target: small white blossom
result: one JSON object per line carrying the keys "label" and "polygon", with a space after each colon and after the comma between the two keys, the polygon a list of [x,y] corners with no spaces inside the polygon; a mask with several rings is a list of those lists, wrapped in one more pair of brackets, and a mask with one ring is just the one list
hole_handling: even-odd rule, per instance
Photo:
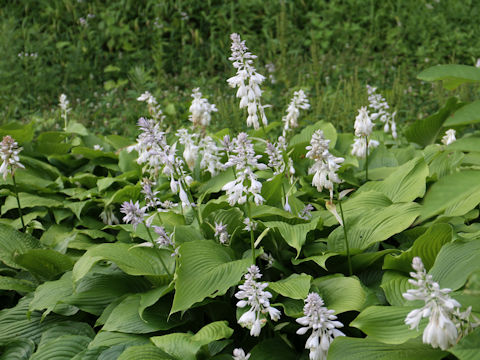
{"label": "small white blossom", "polygon": [[0,145],[1,145],[0,154],[2,161],[0,168],[0,174],[3,174],[3,178],[5,181],[9,173],[14,176],[16,169],[20,168],[25,169],[24,165],[20,163],[19,153],[22,151],[23,147],[18,147],[17,143],[11,136],[7,135],[3,139]]}
{"label": "small white blossom", "polygon": [[223,170],[223,164],[221,163],[221,159],[223,155],[222,150],[215,142],[211,137],[207,136],[200,140],[199,147],[200,157],[201,159],[200,164],[200,168],[209,172],[211,176],[215,176],[219,171]]}
{"label": "small white blossom", "polygon": [[342,182],[337,173],[340,165],[344,160],[343,158],[334,156],[329,152],[328,148],[330,140],[325,139],[324,135],[322,130],[317,130],[313,135],[309,146],[305,147],[308,151],[306,157],[315,161],[312,167],[309,168],[308,173],[310,174],[314,174],[312,181],[312,185],[317,187],[317,191],[321,192],[324,188],[329,190],[330,194],[330,198],[333,198],[334,183],[340,183]]}
{"label": "small white blossom", "polygon": [[230,236],[228,233],[227,229],[227,225],[221,222],[219,223],[215,223],[215,236],[219,241],[222,244],[228,244],[228,243]]}
{"label": "small white blossom", "polygon": [[258,257],[261,259],[267,262],[267,266],[266,264],[265,268],[268,269],[272,267],[275,260],[271,254],[269,253],[264,252]]}
{"label": "small white blossom", "polygon": [[296,334],[303,335],[312,328],[312,332],[306,342],[305,348],[310,350],[309,356],[310,360],[326,360],[327,358],[329,347],[334,338],[338,336],[345,336],[344,333],[337,329],[344,326],[341,322],[336,320],[338,318],[334,315],[334,310],[328,310],[320,296],[316,293],[310,293],[305,300],[304,313],[305,316],[297,319],[296,322],[304,326],[297,330]]}
{"label": "small white blossom", "polygon": [[[353,142],[352,147],[351,154],[360,158],[365,158],[367,153],[366,138],[362,137],[358,137],[354,139],[354,144]],[[373,147],[374,148],[378,147],[379,143],[378,141],[372,139],[368,139],[368,152],[370,155],[370,151]]]}
{"label": "small white blossom", "polygon": [[98,144],[95,144],[93,147],[94,150],[98,151],[102,151],[104,150],[102,146]]}
{"label": "small white blossom", "polygon": [[249,360],[249,359],[251,355],[250,353],[246,354],[242,348],[235,348],[233,352],[233,360]]}
{"label": "small white blossom", "polygon": [[165,118],[162,111],[160,106],[158,104],[156,99],[150,92],[146,91],[136,99],[138,100],[136,101],[145,102],[146,102],[150,116],[157,121],[163,122]]}
{"label": "small white blossom", "polygon": [[244,229],[244,230],[248,231],[252,231],[256,230],[257,225],[253,220],[249,218],[245,218],[243,222],[245,226]]}
{"label": "small white blossom", "polygon": [[119,219],[115,216],[114,211],[114,207],[113,205],[109,205],[104,208],[104,209],[100,214],[100,219],[101,217],[103,223],[108,225],[119,224]]}
{"label": "small white blossom", "polygon": [[186,163],[190,169],[194,168],[195,164],[198,154],[199,147],[196,143],[198,136],[198,134],[193,134],[189,133],[187,129],[182,128],[177,131],[176,135],[179,139],[179,141],[184,147],[183,157],[184,157]]}
{"label": "small white blossom", "polygon": [[253,265],[248,268],[248,272],[245,276],[245,280],[244,284],[238,286],[239,290],[235,295],[236,298],[241,300],[237,302],[237,307],[243,308],[247,306],[251,307],[239,318],[238,323],[243,327],[250,329],[250,335],[258,337],[260,334],[262,325],[266,322],[266,315],[268,314],[273,321],[277,321],[280,317],[281,314],[279,310],[270,306],[271,293],[265,290],[269,283],[261,283],[256,281],[262,277],[262,276],[257,266]]}
{"label": "small white blossom", "polygon": [[298,217],[305,220],[310,220],[312,216],[311,211],[315,210],[314,209],[313,205],[309,204],[308,204],[298,213]]}
{"label": "small white blossom", "polygon": [[298,90],[300,91],[295,91],[292,99],[287,109],[287,115],[282,118],[284,125],[284,133],[290,129],[298,127],[298,120],[300,113],[300,109],[306,110],[310,108],[310,105],[307,97],[303,90]]}
{"label": "small white blossom", "polygon": [[124,214],[123,221],[128,224],[128,222],[132,224],[135,230],[138,224],[142,223],[146,215],[146,208],[144,207],[140,208],[138,200],[134,204],[131,199],[129,202],[125,201],[122,205],[120,211]]}
{"label": "small white blossom", "polygon": [[361,107],[357,116],[354,123],[355,135],[358,137],[367,137],[371,135],[374,125],[370,118],[369,113],[366,107]]}
{"label": "small white blossom", "polygon": [[456,136],[455,138],[456,131],[453,129],[448,129],[442,139],[442,143],[445,145],[448,145],[456,141]]}
{"label": "small white blossom", "polygon": [[395,120],[396,112],[390,113],[388,104],[381,94],[376,93],[377,88],[367,85],[368,98],[369,102],[369,107],[371,111],[370,117],[372,121],[379,119],[384,125],[384,132],[388,132],[391,131],[393,139],[397,139],[396,125]]}
{"label": "small white blossom", "polygon": [[249,52],[244,40],[242,41],[239,34],[232,33],[230,37],[232,41],[231,49],[232,54],[229,60],[233,61],[233,65],[237,70],[237,74],[227,80],[228,84],[233,88],[238,88],[236,95],[237,98],[240,98],[240,108],[247,108],[248,113],[247,126],[252,126],[256,129],[260,127],[259,116],[263,124],[267,126],[267,119],[264,112],[264,105],[263,107],[260,100],[262,93],[259,85],[264,81],[265,77],[257,72],[253,65],[253,60],[257,57]]}
{"label": "small white blossom", "polygon": [[211,120],[211,113],[218,111],[215,104],[210,104],[207,99],[203,98],[199,88],[194,88],[192,94],[193,100],[191,105],[189,109],[190,112],[189,119],[193,124],[195,126],[200,126],[205,127],[209,125]]}

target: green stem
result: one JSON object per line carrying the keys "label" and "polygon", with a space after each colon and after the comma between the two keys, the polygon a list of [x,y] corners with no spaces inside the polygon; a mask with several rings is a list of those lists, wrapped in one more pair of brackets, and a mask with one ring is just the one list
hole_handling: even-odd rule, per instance
{"label": "green stem", "polygon": [[255,265],[256,261],[255,254],[254,235],[253,230],[253,221],[251,215],[251,205],[247,198],[247,205],[248,215],[250,222],[250,237],[252,256],[252,265]]}
{"label": "green stem", "polygon": [[[154,248],[156,248],[156,244],[153,238],[150,230],[146,224],[144,224],[148,234],[151,242]],[[167,266],[166,265],[160,255],[159,258],[159,259],[164,269],[168,275],[169,276],[171,276],[171,274],[168,270]]]}
{"label": "green stem", "polygon": [[340,212],[343,224],[342,228],[343,228],[345,243],[346,247],[348,266],[349,270],[349,274],[351,277],[353,273],[352,271],[352,267],[350,254],[349,245],[347,234],[346,224],[345,222],[343,210],[341,200],[337,191],[338,202],[340,210]]}
{"label": "green stem", "polygon": [[25,225],[24,221],[21,207],[19,197],[17,186],[14,174],[12,172],[12,178],[17,201],[18,209],[22,225],[22,229],[25,233]]}
{"label": "green stem", "polygon": [[368,137],[365,137],[366,145],[366,181],[368,181]]}

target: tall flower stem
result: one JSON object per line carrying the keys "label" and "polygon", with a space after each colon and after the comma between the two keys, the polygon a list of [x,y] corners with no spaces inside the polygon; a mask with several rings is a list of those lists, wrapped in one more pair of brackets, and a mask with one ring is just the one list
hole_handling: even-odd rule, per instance
{"label": "tall flower stem", "polygon": [[348,240],[347,231],[342,205],[342,203],[339,195],[337,191],[338,205],[339,203],[339,205],[341,217],[343,225],[342,228],[343,228],[345,243],[347,255],[347,259],[349,271],[349,275],[351,276],[353,274],[350,253],[349,244]]}
{"label": "tall flower stem", "polygon": [[366,166],[365,164],[366,168],[366,181],[368,181],[368,152],[369,154],[368,147],[368,137],[365,137],[366,147]]}
{"label": "tall flower stem", "polygon": [[256,261],[255,254],[254,235],[253,230],[253,221],[251,215],[251,205],[247,198],[247,204],[248,216],[250,220],[250,240],[251,244],[252,260],[252,265],[255,265]]}
{"label": "tall flower stem", "polygon": [[17,201],[18,209],[22,225],[22,230],[25,231],[25,225],[24,221],[21,207],[19,197],[17,186],[14,173],[13,175],[12,173],[12,178]]}
{"label": "tall flower stem", "polygon": [[[149,236],[151,242],[154,248],[156,248],[156,245],[150,230],[146,224],[144,223],[146,229]],[[166,265],[160,255],[159,258],[159,259],[164,269],[170,278],[171,274],[168,269]]]}

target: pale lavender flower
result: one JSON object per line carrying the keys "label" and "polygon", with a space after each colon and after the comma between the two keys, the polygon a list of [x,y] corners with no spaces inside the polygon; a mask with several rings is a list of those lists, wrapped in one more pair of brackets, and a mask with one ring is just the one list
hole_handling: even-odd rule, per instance
{"label": "pale lavender flower", "polygon": [[249,218],[245,218],[243,222],[245,226],[244,229],[244,230],[248,231],[252,231],[256,230],[257,224],[253,220]]}
{"label": "pale lavender flower", "polygon": [[227,229],[227,225],[221,222],[219,223],[215,223],[215,235],[221,244],[228,244],[228,243],[230,236],[228,233]]}
{"label": "pale lavender flower", "polygon": [[119,221],[114,212],[114,207],[113,205],[109,205],[104,208],[104,209],[100,214],[100,219],[101,217],[103,223],[108,225],[119,224]]}
{"label": "pale lavender flower", "polygon": [[190,133],[186,128],[182,128],[177,131],[176,135],[179,139],[179,142],[184,145],[184,149],[183,156],[187,165],[191,169],[193,169],[198,155],[199,147],[196,143],[198,139],[198,134]]}
{"label": "pale lavender flower", "polygon": [[282,119],[284,123],[284,137],[286,132],[291,129],[298,127],[298,120],[300,113],[300,109],[306,110],[310,108],[310,105],[307,97],[303,90],[298,90],[300,91],[295,91],[292,99],[287,109],[287,114]]}
{"label": "pale lavender flower", "polygon": [[309,360],[326,360],[327,358],[329,347],[334,338],[338,336],[345,336],[345,334],[336,328],[344,327],[341,322],[336,320],[337,318],[334,314],[334,310],[330,310],[324,306],[324,303],[321,297],[316,293],[311,292],[305,300],[304,313],[305,316],[297,319],[296,322],[303,326],[305,326],[297,330],[296,334],[303,335],[312,328],[312,332],[306,342],[305,348],[310,350]]}
{"label": "pale lavender flower", "polygon": [[136,99],[138,101],[147,103],[148,110],[150,115],[153,119],[162,123],[165,118],[162,111],[155,98],[150,92],[146,91]]}
{"label": "pale lavender flower", "polygon": [[299,212],[298,217],[305,220],[310,220],[312,216],[311,211],[315,210],[314,209],[313,205],[309,204],[308,204]]}
{"label": "pale lavender flower", "polygon": [[245,280],[244,284],[238,286],[239,290],[235,295],[236,298],[241,300],[237,302],[237,307],[243,308],[247,306],[251,307],[239,318],[238,323],[243,327],[250,329],[250,335],[258,337],[260,334],[262,325],[266,322],[266,314],[268,314],[273,321],[277,321],[280,317],[281,314],[279,310],[271,306],[270,303],[271,293],[265,290],[269,283],[261,283],[256,281],[262,277],[262,276],[258,267],[253,265],[248,268],[248,272],[245,276]]}
{"label": "pale lavender flower", "polygon": [[141,180],[142,189],[141,191],[144,196],[146,201],[146,205],[147,209],[150,209],[155,210],[161,203],[161,202],[156,195],[160,192],[152,189],[152,187],[156,184],[147,178],[145,178]]}
{"label": "pale lavender flower", "polygon": [[156,240],[157,245],[160,247],[174,247],[174,244],[170,236],[166,232],[164,227],[162,226],[153,226],[154,232],[159,236]]}
{"label": "pale lavender flower", "polygon": [[264,252],[258,257],[261,259],[267,262],[267,266],[266,264],[265,268],[268,269],[272,267],[275,260],[271,254],[269,253]]}
{"label": "pale lavender flower", "polygon": [[207,99],[201,97],[203,96],[199,89],[200,88],[194,88],[192,94],[193,100],[191,105],[189,109],[190,112],[189,119],[193,124],[195,126],[200,126],[205,127],[209,125],[211,120],[211,113],[218,111],[215,104],[210,104]]}
{"label": "pale lavender flower", "polygon": [[367,137],[371,135],[374,125],[370,118],[369,112],[368,111],[366,107],[361,107],[357,116],[354,123],[355,135],[358,137]]}
{"label": "pale lavender flower", "polygon": [[128,201],[130,202],[125,201],[122,205],[120,211],[125,215],[122,220],[126,223],[131,223],[134,229],[141,223],[143,222],[146,215],[146,208],[144,207],[140,208],[139,202],[137,200],[134,204],[132,200]]}
{"label": "pale lavender flower", "polygon": [[18,147],[17,143],[11,136],[7,135],[3,139],[0,145],[1,145],[0,154],[2,161],[0,168],[0,174],[3,174],[3,178],[5,181],[9,173],[14,176],[16,169],[20,168],[25,169],[24,165],[20,163],[19,153],[22,151],[23,147]]}

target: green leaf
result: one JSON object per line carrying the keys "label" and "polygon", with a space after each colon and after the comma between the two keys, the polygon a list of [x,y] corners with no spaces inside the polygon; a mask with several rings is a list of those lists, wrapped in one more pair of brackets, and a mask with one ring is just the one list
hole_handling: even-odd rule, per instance
{"label": "green leaf", "polygon": [[0,127],[0,137],[5,137],[3,136],[9,135],[16,140],[19,144],[30,143],[34,136],[34,123],[32,122],[24,125],[19,123],[14,122],[10,122]]}
{"label": "green leaf", "polygon": [[264,340],[257,344],[251,351],[251,355],[250,359],[255,360],[294,360],[299,359],[298,355],[280,338],[276,337],[276,338]]}
{"label": "green leaf", "polygon": [[462,338],[453,348],[449,349],[449,352],[453,354],[461,360],[478,360],[480,357],[480,328],[476,328],[473,332]]}
{"label": "green leaf", "polygon": [[415,330],[410,330],[409,326],[406,325],[404,321],[408,313],[416,308],[412,307],[397,306],[371,306],[361,312],[355,320],[349,325],[359,329],[365,333],[369,339],[382,342],[388,344],[401,344],[410,339],[415,338],[421,335],[428,322],[426,318],[422,319],[419,326],[419,331]]}
{"label": "green leaf", "polygon": [[20,267],[15,260],[15,256],[25,253],[30,250],[41,247],[41,243],[35,238],[30,235],[21,232],[16,230],[8,225],[0,224],[0,260],[4,262],[8,266],[19,269]]}
{"label": "green leaf", "polygon": [[161,350],[157,347],[151,344],[143,345],[132,346],[126,349],[118,358],[118,360],[136,360],[140,359],[145,360],[168,360],[172,359],[170,355],[166,354],[165,352]]}
{"label": "green leaf", "polygon": [[426,186],[425,182],[429,172],[428,167],[422,157],[411,160],[399,167],[388,176],[385,180],[377,182],[371,181],[363,185],[358,191],[373,190],[378,191],[386,195],[393,203],[404,202],[409,202],[421,197],[425,194]]}
{"label": "green leaf", "polygon": [[211,241],[205,240],[203,241],[197,241],[187,242],[181,245],[179,251],[180,255],[179,262],[176,273],[177,279],[175,285],[175,295],[171,311],[171,314],[188,309],[197,302],[201,301],[207,297],[215,297],[224,294],[232,286],[236,286],[251,263],[251,259],[249,258],[238,260],[234,260],[226,247]]}
{"label": "green leaf", "polygon": [[159,299],[167,294],[173,290],[173,284],[162,285],[151,290],[147,292],[140,294],[140,303],[138,309],[138,313],[142,320],[145,320],[143,316],[145,309],[155,304]]}
{"label": "green leaf", "polygon": [[173,259],[169,251],[150,248],[137,247],[133,249],[131,244],[119,243],[108,244],[108,243],[92,247],[76,262],[73,271],[73,278],[75,283],[87,274],[94,264],[102,260],[108,260],[113,262],[126,273],[132,275],[140,275],[165,276],[166,274],[161,262],[158,257],[161,256],[169,271],[173,271],[175,264]]}
{"label": "green leaf", "polygon": [[24,292],[30,292],[34,290],[35,290],[35,285],[31,282],[26,280],[13,278],[5,276],[0,276],[0,290],[11,290],[16,291],[21,293]]}
{"label": "green leaf", "polygon": [[457,98],[448,98],[446,105],[436,113],[424,119],[413,122],[405,131],[406,138],[411,142],[413,142],[425,147],[430,144],[434,143],[440,132],[445,122],[452,112],[454,112],[459,106]]}
{"label": "green leaf", "polygon": [[328,360],[408,360],[412,359],[433,360],[440,360],[449,354],[434,348],[427,344],[423,344],[419,341],[413,340],[397,345],[386,344],[372,339],[364,338],[337,337],[332,343],[329,349]]}
{"label": "green leaf", "polygon": [[480,171],[470,170],[466,170],[461,172],[455,173],[441,178],[438,182],[434,183],[426,193],[421,210],[420,217],[416,223],[420,223],[430,218],[443,212],[447,215],[452,216],[462,216],[472,209],[480,203],[480,183],[478,180],[480,177]]}
{"label": "green leaf", "polygon": [[235,180],[234,174],[232,169],[228,169],[225,171],[220,173],[209,180],[203,184],[198,188],[197,193],[202,194],[206,194],[220,192],[224,185],[231,181]]}
{"label": "green leaf", "polygon": [[88,130],[81,124],[73,121],[69,121],[65,132],[73,134],[77,134],[81,136],[88,136]]}
{"label": "green leaf", "polygon": [[[69,271],[59,279],[54,281],[48,281],[38,286],[34,293],[34,297],[30,303],[29,312],[37,310],[45,310],[42,317],[46,316],[55,309],[58,304],[65,298],[73,293],[72,275]],[[73,314],[78,310],[70,306],[70,310]],[[62,310],[66,310],[64,306]]]}
{"label": "green leaf", "polygon": [[448,118],[446,122],[444,123],[444,127],[452,127],[456,126],[474,124],[480,122],[480,100],[477,100],[464,106],[456,110],[454,114]]}
{"label": "green leaf", "polygon": [[383,269],[399,270],[408,273],[412,270],[411,264],[414,257],[419,256],[422,260],[427,272],[433,265],[438,253],[444,244],[446,244],[452,240],[452,229],[450,225],[440,223],[442,224],[435,224],[427,229],[427,231],[415,240],[413,246],[399,255],[387,255],[384,260]]}
{"label": "green leaf", "polygon": [[407,292],[407,290],[415,287],[408,282],[410,277],[398,272],[394,271],[386,271],[382,278],[382,282],[381,287],[384,291],[388,303],[394,306],[413,306],[416,304],[407,300],[402,295]]}
{"label": "green leaf", "polygon": [[89,348],[102,347],[112,347],[119,344],[128,344],[132,343],[144,345],[145,344],[151,344],[151,343],[148,337],[141,335],[121,333],[119,332],[115,332],[99,331],[95,337],[89,345]]}
{"label": "green leaf", "polygon": [[301,274],[292,274],[287,278],[274,282],[268,282],[268,288],[283,296],[294,299],[300,299],[302,300],[306,298],[309,292],[310,288],[310,283],[312,279],[311,275]]}
{"label": "green leaf", "polygon": [[[378,242],[386,240],[392,236],[408,228],[419,214],[419,205],[415,203],[397,203],[382,209],[374,209],[358,214],[353,218],[346,222],[347,234],[351,253],[359,252]],[[328,251],[346,254],[344,235],[343,228],[338,226],[328,237]]]}
{"label": "green leaf", "polygon": [[202,346],[206,345],[214,341],[230,337],[233,333],[232,329],[228,327],[228,323],[225,321],[218,321],[209,324],[200,329],[195,335],[188,333],[176,333],[160,336],[152,337],[151,340],[156,346],[172,356],[176,359],[181,360],[196,360],[196,354]]}
{"label": "green leaf", "polygon": [[417,77],[418,79],[426,81],[442,81],[445,88],[451,91],[463,83],[480,82],[480,69],[473,66],[450,64],[447,65],[437,65],[429,68],[421,72]]}
{"label": "green leaf", "polygon": [[278,221],[264,222],[263,224],[267,227],[274,228],[278,230],[283,238],[287,243],[289,245],[297,250],[297,259],[299,255],[302,247],[306,241],[307,233],[317,228],[318,223],[321,218],[312,218],[311,222],[293,225],[284,222]]}
{"label": "green leaf", "polygon": [[65,360],[73,358],[75,355],[79,353],[87,347],[91,339],[87,336],[73,335],[64,335],[57,338],[41,344],[40,345],[37,350],[32,356],[29,360],[53,360],[51,359]]}
{"label": "green leaf", "polygon": [[464,152],[480,152],[480,137],[476,136],[473,136],[469,137],[463,137],[448,145],[448,149],[451,150],[456,150]]}
{"label": "green leaf", "polygon": [[322,120],[315,123],[315,124],[307,126],[298,134],[292,137],[289,143],[289,148],[295,148],[291,155],[293,159],[298,159],[302,155],[306,153],[305,147],[309,145],[313,134],[317,130],[322,130],[326,139],[330,140],[329,147],[331,149],[334,149],[337,137],[337,133],[334,126],[330,123]]}
{"label": "green leaf", "polygon": [[333,277],[313,279],[312,286],[317,289],[317,291],[324,301],[327,308],[335,310],[336,314],[348,311],[359,311],[363,309],[366,298],[366,294],[359,280],[354,277],[345,277],[335,276]]}
{"label": "green leaf", "polygon": [[326,262],[330,257],[338,255],[339,254],[333,253],[323,253],[325,254],[312,256],[302,259],[292,259],[291,262],[295,265],[308,261],[313,261],[318,265],[323,268],[323,269],[328,270],[326,267]]}
{"label": "green leaf", "polygon": [[456,290],[462,287],[468,278],[472,273],[480,268],[480,239],[467,241],[457,240],[455,242],[444,245],[439,252],[434,264],[429,273],[433,276],[434,281],[438,282],[440,286]]}
{"label": "green leaf", "polygon": [[140,194],[140,187],[136,185],[128,185],[124,187],[115,192],[108,200],[106,198],[106,202],[105,206],[107,206],[113,203],[123,203],[124,201],[137,200]]}
{"label": "green leaf", "polygon": [[4,343],[0,342],[0,360],[28,360],[34,351],[35,347],[35,343],[29,339],[24,339],[22,338]]}
{"label": "green leaf", "polygon": [[51,249],[32,249],[14,257],[16,263],[29,271],[46,279],[51,279],[73,268],[74,261],[68,256]]}
{"label": "green leaf", "polygon": [[[62,202],[57,200],[48,198],[44,196],[39,196],[28,193],[20,192],[19,196],[22,208],[30,208],[34,207],[41,206],[49,208],[56,207],[60,207],[64,204]],[[6,200],[4,204],[1,209],[2,214],[4,214],[8,211],[12,209],[18,209],[17,198],[14,196],[9,196]]]}

